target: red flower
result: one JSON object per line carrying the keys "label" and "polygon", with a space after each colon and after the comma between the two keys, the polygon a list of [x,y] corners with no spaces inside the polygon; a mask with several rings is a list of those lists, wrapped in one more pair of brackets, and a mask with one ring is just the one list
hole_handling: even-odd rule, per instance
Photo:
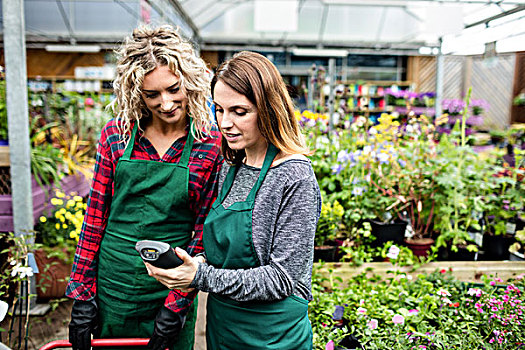
{"label": "red flower", "polygon": [[457,303],[452,303],[448,305],[451,307],[459,307],[460,303],[459,305],[459,302],[455,302]]}
{"label": "red flower", "polygon": [[445,269],[441,269],[440,272],[441,273],[443,274],[447,272],[447,270]]}

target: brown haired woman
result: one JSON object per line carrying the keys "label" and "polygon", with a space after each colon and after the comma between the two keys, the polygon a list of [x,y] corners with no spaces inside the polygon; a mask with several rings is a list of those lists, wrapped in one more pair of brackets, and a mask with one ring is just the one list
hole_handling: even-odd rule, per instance
{"label": "brown haired woman", "polygon": [[223,136],[222,151],[228,162],[221,170],[219,184],[220,192],[205,222],[204,237],[205,257],[192,258],[181,250],[176,250],[185,263],[180,268],[163,270],[147,265],[150,274],[170,288],[195,288],[210,293],[207,304],[207,341],[209,349],[312,349],[312,332],[307,312],[308,301],[312,299],[311,283],[314,237],[321,204],[319,189],[310,162],[305,156],[308,152],[294,115],[293,105],[280,74],[272,63],[263,56],[252,52],[241,52],[220,66],[212,82],[212,92],[219,126]]}
{"label": "brown haired woman", "polygon": [[186,293],[167,289],[148,275],[140,257],[134,248],[137,241],[146,239],[166,242],[173,246],[183,247],[192,256],[202,251],[202,230],[205,217],[215,197],[220,163],[220,135],[206,106],[210,80],[205,64],[195,53],[192,47],[169,25],[154,29],[138,28],[126,40],[118,53],[117,74],[114,84],[116,118],[109,121],[102,131],[98,145],[94,177],[72,272],[66,294],[75,300],[72,308],[69,339],[75,349],[90,349],[91,334],[105,338],[150,337],[149,349],[163,350],[176,344],[176,349],[192,349],[194,341],[195,307],[193,302],[196,292]]}

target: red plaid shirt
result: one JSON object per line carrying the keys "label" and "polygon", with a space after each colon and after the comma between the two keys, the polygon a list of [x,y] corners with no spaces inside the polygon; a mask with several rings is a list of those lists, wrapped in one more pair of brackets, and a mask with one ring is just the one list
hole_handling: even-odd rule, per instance
{"label": "red plaid shirt", "polygon": [[[113,118],[104,127],[98,144],[94,174],[81,233],[75,256],[72,270],[66,293],[68,297],[80,300],[89,300],[95,297],[97,285],[96,280],[97,276],[98,254],[108,219],[111,200],[114,192],[114,172],[118,162],[125,150],[125,144],[120,141],[116,122]],[[218,174],[223,161],[220,152],[220,133],[217,128],[213,127],[211,135],[200,141],[195,140],[189,161],[189,203],[195,219],[194,229],[195,233],[187,249],[188,253],[193,256],[203,251],[202,236],[203,224],[207,214],[217,194]],[[170,163],[177,163],[181,157],[187,136],[176,141],[164,155],[162,160],[151,144],[138,130],[131,159],[147,160]],[[193,301],[197,291],[186,293],[176,290],[171,290],[165,302],[165,306],[176,312],[186,313]]]}

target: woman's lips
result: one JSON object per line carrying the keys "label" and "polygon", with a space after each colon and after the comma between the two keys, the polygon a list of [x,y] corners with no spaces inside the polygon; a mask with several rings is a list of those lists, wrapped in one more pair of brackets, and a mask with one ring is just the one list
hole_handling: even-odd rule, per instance
{"label": "woman's lips", "polygon": [[239,137],[240,139],[240,134],[228,133],[224,133],[224,137],[225,137],[227,141],[234,141],[238,139]]}

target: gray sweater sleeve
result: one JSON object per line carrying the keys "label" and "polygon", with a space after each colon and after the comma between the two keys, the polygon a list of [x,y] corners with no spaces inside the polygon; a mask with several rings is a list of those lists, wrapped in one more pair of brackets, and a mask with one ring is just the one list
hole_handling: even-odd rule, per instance
{"label": "gray sweater sleeve", "polygon": [[[309,161],[293,159],[284,162],[270,169],[256,197],[252,222],[254,248],[260,261],[261,267],[246,269],[219,269],[205,263],[200,264],[192,286],[207,292],[217,293],[239,301],[258,300],[281,300],[293,294],[307,300],[311,300],[311,273],[312,269],[314,237],[319,214],[320,200],[319,188]],[[231,191],[223,203],[226,208],[234,202],[245,199],[261,169],[244,166],[238,172]],[[224,165],[220,186],[229,167]]]}

